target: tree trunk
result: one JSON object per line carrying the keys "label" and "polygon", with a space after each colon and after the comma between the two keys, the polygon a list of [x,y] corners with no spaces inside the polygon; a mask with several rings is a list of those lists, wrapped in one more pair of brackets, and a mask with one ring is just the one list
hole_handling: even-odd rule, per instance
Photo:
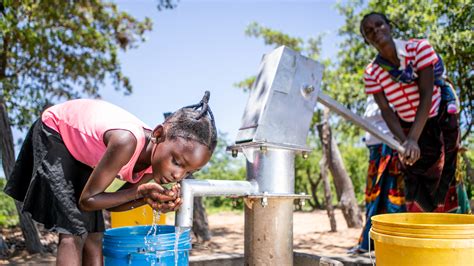
{"label": "tree trunk", "polygon": [[0,259],[7,258],[8,256],[8,246],[7,246],[3,236],[0,236]]}
{"label": "tree trunk", "polygon": [[211,239],[211,235],[208,224],[207,214],[204,207],[202,203],[202,197],[195,197],[194,199],[194,203],[193,216],[194,216],[192,229],[194,234],[199,242],[206,242],[210,240]]}
{"label": "tree trunk", "polygon": [[326,205],[327,214],[330,222],[331,232],[337,232],[337,225],[335,217],[334,210],[332,204],[332,196],[329,179],[328,176],[328,164],[326,156],[323,147],[323,156],[320,162],[320,174],[323,181],[324,189],[324,193]]}
{"label": "tree trunk", "polygon": [[[203,205],[202,201],[202,197],[194,197],[193,208],[193,224],[192,229],[194,234],[199,242],[206,242],[210,240],[211,239],[211,235],[208,224],[207,214]],[[191,174],[188,178],[189,179],[196,179]]]}
{"label": "tree trunk", "polygon": [[309,201],[310,206],[314,209],[322,209],[322,207],[321,203],[320,203],[317,195],[317,191],[319,184],[320,183],[322,179],[321,174],[319,177],[316,181],[311,180],[311,176],[310,169],[306,169],[306,173],[310,184],[311,194],[313,198],[314,202],[314,204]]}
{"label": "tree trunk", "polygon": [[[5,178],[8,180],[10,174],[14,166],[15,161],[14,150],[13,135],[10,127],[10,123],[3,99],[0,99],[0,135],[1,141],[2,163],[3,169],[5,174]],[[31,254],[36,253],[42,253],[44,250],[40,240],[40,234],[30,215],[22,212],[22,203],[15,201],[16,208],[19,216],[20,225],[25,241],[27,251]],[[0,245],[1,246],[7,246],[5,245]]]}
{"label": "tree trunk", "polygon": [[363,224],[362,220],[362,216],[356,200],[352,182],[345,169],[340,152],[332,136],[331,129],[329,123],[329,108],[324,108],[324,118],[322,123],[317,126],[323,148],[324,155],[326,156],[329,169],[333,177],[337,195],[344,217],[349,228],[361,228]]}

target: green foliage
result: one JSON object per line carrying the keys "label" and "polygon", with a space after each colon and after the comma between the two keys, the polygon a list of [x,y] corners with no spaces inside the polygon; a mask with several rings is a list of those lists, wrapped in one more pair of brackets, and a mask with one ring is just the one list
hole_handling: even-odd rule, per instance
{"label": "green foliage", "polygon": [[1,17],[0,22],[0,95],[7,107],[11,124],[21,127],[28,126],[46,104],[59,100],[75,98],[85,94],[94,97],[99,97],[99,89],[109,78],[116,90],[131,93],[132,88],[129,80],[122,72],[118,58],[118,51],[136,47],[137,43],[144,40],[144,32],[151,30],[151,21],[147,18],[141,23],[127,13],[119,11],[114,3],[96,0],[92,1],[67,1],[51,0],[48,4],[32,0],[17,1],[3,0],[0,4]]}
{"label": "green foliage", "polygon": [[[467,194],[469,199],[473,199],[474,197],[474,151],[470,150],[466,151],[465,152],[465,156],[461,157],[460,162],[460,164],[458,168],[459,174],[462,179],[463,180],[466,187]],[[471,167],[469,173],[468,170],[468,165]],[[470,173],[471,177],[467,174]]]}
{"label": "green foliage", "polygon": [[[262,38],[265,44],[276,48],[282,45],[284,45],[306,56],[316,60],[320,57],[320,48],[323,35],[318,35],[307,40],[306,41],[299,37],[293,37],[289,35],[273,29],[266,27],[262,26],[256,22],[252,22],[252,23],[248,25],[245,31],[245,34],[250,37]],[[252,85],[255,80],[255,75],[233,85],[236,87],[247,91],[251,89]]]}
{"label": "green foliage", "polygon": [[157,9],[160,11],[166,9],[172,9],[177,7],[177,2],[178,4],[179,0],[158,0]]}
{"label": "green foliage", "polygon": [[344,163],[344,165],[352,181],[357,200],[360,203],[364,202],[364,196],[366,184],[366,180],[368,168],[368,164],[369,158],[368,159],[369,152],[368,148],[364,146],[358,146],[351,144],[346,143],[339,146]]}
{"label": "green foliage", "polygon": [[262,37],[266,45],[274,46],[275,48],[279,46],[284,45],[293,49],[298,52],[302,52],[303,48],[302,46],[304,42],[301,38],[296,38],[289,35],[273,29],[259,25],[257,22],[252,22],[245,31],[245,35],[253,37]]}
{"label": "green foliage", "polygon": [[14,200],[3,192],[3,189],[5,185],[6,181],[6,179],[2,178],[0,178],[0,227],[7,227],[14,226],[18,225],[19,222]]}
{"label": "green foliage", "polygon": [[[214,153],[209,163],[200,171],[195,174],[196,179],[206,179],[229,180],[245,180],[246,176],[244,161],[237,158],[233,158],[229,152],[226,152],[226,147],[230,145],[230,142],[227,138],[227,134],[219,133],[218,143]],[[226,210],[237,209],[243,209],[243,203],[242,199],[233,199],[221,197],[208,197],[203,200],[206,208]]]}
{"label": "green foliage", "polygon": [[[358,202],[363,202],[365,189],[368,163],[368,150],[365,146],[355,145],[351,143],[338,144],[342,156],[345,168],[352,181]],[[295,175],[295,192],[304,192],[308,195],[312,195],[312,186],[315,186],[320,176],[320,167],[319,163],[322,158],[321,144],[319,139],[315,134],[310,134],[308,145],[314,149],[310,154],[308,158],[304,159],[300,156],[296,156],[295,166],[296,170]],[[315,208],[322,208],[324,205],[324,191],[322,181],[319,181],[316,190],[316,198],[309,200],[309,205]],[[333,204],[337,204],[336,192],[333,183],[331,183],[331,189],[333,197]],[[327,173],[331,176],[330,172]]]}
{"label": "green foliage", "polygon": [[256,77],[257,76],[252,76],[244,80],[234,84],[235,87],[242,89],[246,92],[249,91],[255,81]]}
{"label": "green foliage", "polygon": [[[310,134],[308,138],[308,146],[314,149],[309,155],[307,159],[305,159],[301,156],[296,156],[295,161],[295,192],[299,193],[303,192],[308,195],[312,195],[312,190],[317,186],[316,183],[320,176],[320,172],[319,163],[322,157],[321,146],[320,142],[316,135]],[[316,198],[314,197],[308,201],[309,205],[313,208],[320,207],[324,204],[324,195],[322,189],[322,182],[319,182],[319,190],[316,191]]]}

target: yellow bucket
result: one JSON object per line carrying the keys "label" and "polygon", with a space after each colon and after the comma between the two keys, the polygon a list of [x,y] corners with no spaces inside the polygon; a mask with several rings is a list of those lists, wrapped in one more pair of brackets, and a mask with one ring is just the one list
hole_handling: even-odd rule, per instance
{"label": "yellow bucket", "polygon": [[[148,205],[144,205],[137,208],[131,210],[120,212],[111,212],[110,215],[111,223],[111,227],[114,228],[127,226],[146,225],[153,225],[153,212],[152,208]],[[112,193],[110,192],[115,192],[121,188],[127,182],[116,178],[111,183],[104,192]],[[166,214],[162,213],[159,219],[158,224],[166,224]]]}
{"label": "yellow bucket", "polygon": [[474,265],[474,216],[462,214],[430,213],[400,213],[398,214],[383,214],[372,217],[372,227],[370,231],[370,235],[375,244],[376,265]]}
{"label": "yellow bucket", "polygon": [[[128,211],[120,212],[111,212],[111,227],[114,228],[126,226],[147,225],[152,225],[153,221],[153,212],[152,208],[148,205],[144,205],[137,208]],[[162,213],[159,219],[158,224],[166,224],[166,214]]]}

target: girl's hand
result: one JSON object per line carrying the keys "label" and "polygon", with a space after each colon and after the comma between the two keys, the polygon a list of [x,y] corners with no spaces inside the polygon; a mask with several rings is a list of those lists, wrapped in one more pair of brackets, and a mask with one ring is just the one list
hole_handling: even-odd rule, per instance
{"label": "girl's hand", "polygon": [[172,189],[168,190],[164,188],[160,185],[155,183],[147,183],[139,186],[137,190],[138,197],[143,197],[147,203],[154,209],[163,212],[175,211],[181,205],[182,201],[180,197],[180,192],[179,185],[172,186]]}
{"label": "girl's hand", "polygon": [[411,166],[412,165],[420,158],[421,152],[417,143],[418,142],[411,139],[408,139],[402,144],[405,149],[405,153],[399,157],[403,163]]}
{"label": "girl's hand", "polygon": [[161,204],[160,208],[161,212],[167,212],[176,211],[181,206],[182,202],[181,196],[180,185],[179,183],[175,183],[171,188],[166,191],[170,191],[176,196],[175,200],[169,201]]}

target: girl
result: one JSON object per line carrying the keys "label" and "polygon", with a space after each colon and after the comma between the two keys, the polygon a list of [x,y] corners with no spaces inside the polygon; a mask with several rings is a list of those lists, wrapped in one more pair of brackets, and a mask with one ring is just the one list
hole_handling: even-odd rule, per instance
{"label": "girl", "polygon": [[[23,211],[30,212],[34,220],[59,233],[57,265],[102,265],[102,233],[105,229],[101,210],[120,211],[126,210],[148,203],[154,208],[164,212],[176,210],[180,206],[179,185],[168,190],[159,185],[179,181],[205,165],[209,160],[217,143],[216,130],[212,113],[208,105],[209,91],[199,104],[183,108],[177,111],[152,130],[137,118],[124,110],[105,101],[85,99],[73,100],[48,108],[32,126],[24,142],[12,173],[4,191],[17,200],[23,202]],[[104,192],[116,177],[128,182],[121,190],[111,193]],[[152,179],[157,183],[146,183]]]}
{"label": "girl", "polygon": [[[371,13],[363,17],[360,26],[360,31],[366,42],[378,50],[377,58],[383,59],[375,60],[367,66],[364,75],[366,93],[373,94],[385,121],[393,134],[403,145],[407,152],[399,155],[402,162],[402,170],[405,176],[407,212],[466,212],[469,203],[464,199],[465,192],[461,182],[457,188],[455,175],[457,155],[459,147],[459,124],[456,114],[447,112],[446,101],[442,101],[440,86],[435,83],[435,67],[439,59],[432,47],[426,40],[413,40],[405,41],[392,38],[390,22],[385,15],[378,13]],[[381,62],[387,62],[396,67],[402,76],[396,77],[383,67]],[[390,106],[394,106],[394,112]]]}

